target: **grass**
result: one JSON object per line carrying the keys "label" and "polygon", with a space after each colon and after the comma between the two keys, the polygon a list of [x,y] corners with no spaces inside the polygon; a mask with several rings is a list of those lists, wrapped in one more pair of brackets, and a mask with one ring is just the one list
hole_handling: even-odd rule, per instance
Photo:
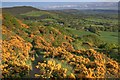
{"label": "grass", "polygon": [[113,19],[107,19],[101,18],[103,19],[99,18],[87,18],[86,20],[94,22],[99,22],[104,23],[108,23],[112,24],[110,23],[114,24],[118,24],[118,20],[117,19],[111,20]]}
{"label": "grass", "polygon": [[[37,16],[35,17],[40,16],[46,14],[46,12],[38,11],[30,11],[32,12],[28,12],[20,15],[31,16]],[[47,14],[48,14],[48,13],[47,12]]]}
{"label": "grass", "polygon": [[68,30],[71,34],[79,36],[80,36],[86,35],[95,34],[88,31],[80,30],[79,30],[68,28],[65,29]]}
{"label": "grass", "polygon": [[113,43],[118,44],[118,32],[110,32],[102,31],[101,33],[100,31],[100,36],[101,34],[100,39],[102,40],[109,43]]}
{"label": "grass", "polygon": [[27,16],[35,17],[44,16],[42,15],[46,16],[50,16],[54,18],[58,18],[58,14],[57,16],[56,14],[45,11],[30,11],[32,12],[28,12],[20,15]]}
{"label": "grass", "polygon": [[[110,32],[106,31],[102,31],[98,34],[100,34],[100,36],[96,35],[102,40],[105,41],[105,42],[118,44],[118,32]],[[92,34],[97,35],[88,31],[80,30],[79,30],[68,28],[65,29],[68,30],[71,34],[79,36],[88,35]]]}

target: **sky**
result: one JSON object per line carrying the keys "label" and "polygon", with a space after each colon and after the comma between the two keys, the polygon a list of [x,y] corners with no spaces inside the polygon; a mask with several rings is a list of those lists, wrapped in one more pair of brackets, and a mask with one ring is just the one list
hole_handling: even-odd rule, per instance
{"label": "sky", "polygon": [[[77,4],[80,2],[118,2],[118,0],[3,0],[2,3],[3,1],[2,6],[0,6],[1,7],[6,7],[21,6],[31,6],[42,9],[54,9],[58,7],[60,8],[62,5],[62,7],[66,6],[67,8],[70,7],[71,8],[70,6],[74,6],[73,7],[71,7],[75,9],[79,7],[77,6],[81,4]],[[104,3],[106,4],[102,4],[105,5],[110,5],[108,4]],[[41,2],[46,2],[44,4]],[[96,5],[96,4],[97,3],[93,4]],[[75,7],[76,5],[77,7]],[[49,3],[46,3],[47,2]],[[72,3],[73,2],[75,3]]]}
{"label": "sky", "polygon": [[119,2],[119,0],[0,0],[0,1],[5,2]]}

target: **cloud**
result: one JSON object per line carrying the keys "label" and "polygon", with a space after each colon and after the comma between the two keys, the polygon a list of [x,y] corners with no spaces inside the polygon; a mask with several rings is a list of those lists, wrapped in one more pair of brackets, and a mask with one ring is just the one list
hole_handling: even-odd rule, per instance
{"label": "cloud", "polygon": [[119,2],[119,0],[99,0],[97,1],[104,2]]}
{"label": "cloud", "polygon": [[0,0],[0,1],[5,2],[118,2],[120,0]]}

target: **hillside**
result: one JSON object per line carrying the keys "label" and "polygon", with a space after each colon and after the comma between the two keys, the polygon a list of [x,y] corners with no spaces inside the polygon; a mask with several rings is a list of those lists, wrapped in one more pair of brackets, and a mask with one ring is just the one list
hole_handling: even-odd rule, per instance
{"label": "hillside", "polygon": [[[116,32],[111,30],[111,32],[108,30],[105,31],[99,30],[99,33],[89,31],[86,29],[77,29],[73,26],[77,26],[76,22],[81,22],[82,20],[78,18],[77,19],[75,15],[61,12],[41,11],[43,10],[32,11],[33,8],[31,8],[27,11],[26,11],[26,6],[25,8],[17,7],[17,9],[10,9],[9,8],[10,12],[9,14],[6,9],[3,11],[2,22],[3,20],[2,26],[3,30],[2,31],[2,65],[0,66],[2,69],[2,76],[5,78],[29,77],[42,78],[118,78],[120,77],[119,68],[120,64],[119,59],[119,54],[117,50],[118,48],[116,37],[117,36]],[[18,8],[23,9],[25,9],[23,12],[17,12],[17,18],[14,14],[14,13]],[[113,38],[113,36],[115,37],[114,42],[115,43],[111,43],[111,41],[107,38]],[[92,24],[96,21],[90,22],[89,21],[85,21],[86,25]],[[111,25],[115,26],[114,22],[109,24],[107,25]],[[109,21],[113,20],[109,19]],[[98,21],[98,23],[100,22],[102,21]],[[83,23],[82,25],[85,27]],[[89,17],[91,17],[90,14]]]}

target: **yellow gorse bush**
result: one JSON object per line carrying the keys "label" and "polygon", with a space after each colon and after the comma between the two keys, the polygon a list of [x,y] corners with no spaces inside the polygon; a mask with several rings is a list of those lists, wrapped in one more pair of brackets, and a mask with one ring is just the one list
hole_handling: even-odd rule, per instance
{"label": "yellow gorse bush", "polygon": [[[61,67],[61,64],[57,64],[54,60],[49,60],[49,61],[42,63],[38,62],[38,65],[35,67],[37,68],[41,71],[39,71],[40,73],[39,74],[35,74],[35,77],[47,78],[51,78],[55,75],[61,78],[66,76],[67,70],[67,69]],[[41,76],[36,76],[36,75],[40,75]]]}
{"label": "yellow gorse bush", "polygon": [[[31,69],[31,65],[26,63],[28,62],[26,61],[30,60],[29,56],[29,52],[32,46],[30,43],[24,42],[26,41],[17,35],[13,35],[15,36],[10,36],[10,39],[8,40],[3,40],[2,43],[2,65],[1,63],[2,69],[2,75],[5,77],[16,76],[18,75],[19,78],[19,75],[17,74],[22,74],[23,74],[27,72]],[[4,29],[4,31],[7,31],[7,29]],[[9,30],[9,34],[11,34],[10,32]],[[11,75],[12,74],[14,75]]]}

